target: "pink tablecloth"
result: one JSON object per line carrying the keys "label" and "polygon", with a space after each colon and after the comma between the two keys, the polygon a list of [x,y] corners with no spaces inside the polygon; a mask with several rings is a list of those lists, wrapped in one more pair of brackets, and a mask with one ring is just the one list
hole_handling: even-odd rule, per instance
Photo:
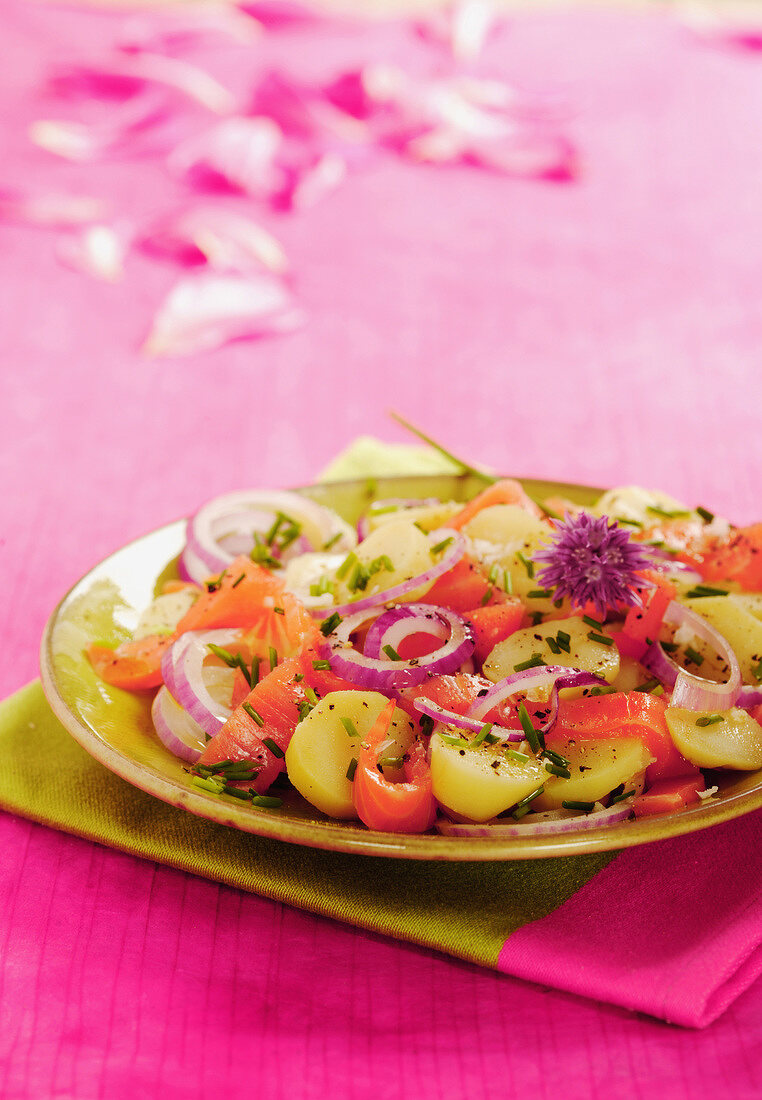
{"label": "pink tablecloth", "polygon": [[[641,482],[745,521],[758,516],[760,287],[762,61],[755,55],[707,46],[660,13],[578,11],[518,15],[485,56],[487,71],[529,87],[557,86],[571,109],[569,131],[581,154],[581,176],[569,185],[508,180],[472,168],[431,169],[382,158],[311,209],[285,216],[260,215],[287,246],[308,324],[292,335],[183,359],[150,362],[138,354],[153,308],[174,277],[167,267],[133,254],[122,283],[100,284],[58,265],[50,233],[0,225],[0,301],[3,626],[2,695],[36,675],[38,639],[48,612],[69,584],[111,549],[229,487],[302,483],[359,432],[403,439],[384,414],[391,405],[461,452],[509,472],[602,484]],[[390,1097],[615,1096],[758,1097],[762,990],[757,983],[705,1032],[687,1032],[384,940],[1,816],[0,1093],[3,1097],[189,1096]],[[2,14],[0,187],[79,188],[111,196],[127,218],[162,213],[182,192],[152,161],[67,166],[28,145],[26,126],[50,110],[39,88],[52,62],[71,55],[97,57],[112,31],[111,17],[6,4]],[[284,60],[319,78],[370,55],[416,64],[424,47],[396,25],[368,31],[294,32],[261,46],[261,64]]]}

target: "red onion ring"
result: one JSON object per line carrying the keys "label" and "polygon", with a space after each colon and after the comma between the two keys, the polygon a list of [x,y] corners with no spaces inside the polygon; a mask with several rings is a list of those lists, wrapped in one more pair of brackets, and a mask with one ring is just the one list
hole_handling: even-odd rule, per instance
{"label": "red onion ring", "polygon": [[549,818],[530,820],[531,814],[520,822],[512,823],[479,824],[461,823],[440,820],[435,823],[437,830],[441,835],[482,839],[501,839],[506,838],[562,834],[612,825],[626,820],[632,812],[632,800],[625,800],[613,806],[577,816]]}
{"label": "red onion ring", "polygon": [[677,626],[688,625],[696,635],[716,650],[729,669],[729,675],[726,683],[718,683],[688,672],[682,668],[668,655],[659,642],[655,642],[640,662],[667,687],[673,689],[671,705],[698,712],[728,710],[735,705],[742,693],[741,674],[738,660],[730,644],[708,621],[691,609],[674,601],[668,605],[663,620]]}
{"label": "red onion ring", "polygon": [[538,732],[547,733],[557,718],[560,690],[565,688],[607,685],[606,680],[586,671],[573,669],[566,666],[544,666],[520,671],[500,680],[482,696],[478,700],[468,711],[468,717],[482,719],[487,713],[506,699],[519,693],[526,693],[538,687],[552,687],[549,702],[550,709],[546,721],[538,728]]}
{"label": "red onion ring", "polygon": [[396,650],[405,638],[417,633],[425,633],[444,640],[451,631],[451,623],[445,622],[436,605],[418,603],[395,607],[384,612],[377,618],[368,631],[363,649],[364,655],[373,658],[380,658],[385,645],[389,645]]}
{"label": "red onion ring", "polygon": [[[450,637],[440,649],[428,655],[408,661],[393,661],[360,653],[351,644],[351,634],[366,622],[375,612],[368,610],[358,612],[342,621],[322,646],[322,655],[329,661],[332,671],[362,688],[393,694],[420,683],[431,676],[452,672],[472,655],[474,644],[471,628],[460,616],[448,609],[423,604],[391,609],[391,613],[400,612],[400,618],[410,618],[410,608],[422,618],[434,612],[439,619],[450,627]],[[424,630],[429,620],[425,617]]]}
{"label": "red onion ring", "polygon": [[[483,727],[484,721],[471,718],[443,708],[434,702],[423,697],[419,697],[413,701],[413,708],[438,722],[474,733],[478,733]],[[521,742],[524,738],[524,731],[509,729],[493,724],[491,732],[502,741]]]}
{"label": "red onion ring", "polygon": [[426,584],[430,583],[454,567],[463,555],[466,547],[465,540],[461,533],[447,528],[440,528],[430,536],[434,545],[446,538],[452,538],[452,543],[443,554],[442,558],[430,568],[417,576],[358,600],[346,604],[312,609],[312,613],[315,617],[324,618],[334,614],[345,616],[399,600]]}
{"label": "red onion ring", "polygon": [[200,727],[211,737],[218,732],[231,713],[231,708],[214,701],[205,684],[203,674],[203,661],[211,655],[208,647],[210,642],[223,648],[237,641],[241,635],[240,630],[217,629],[202,632],[190,631],[182,634],[173,645],[166,650],[162,658],[162,674],[166,687],[175,700]]}
{"label": "red onion ring", "polygon": [[181,566],[189,578],[201,583],[210,575],[218,573],[230,563],[245,543],[248,550],[253,544],[253,531],[264,533],[271,527],[276,512],[283,512],[304,526],[303,539],[288,550],[292,555],[315,546],[318,550],[338,534],[336,545],[339,552],[352,549],[357,541],[354,530],[333,511],[300,494],[286,491],[243,490],[218,496],[204,505],[188,522],[186,545],[181,556]]}
{"label": "red onion ring", "polygon": [[201,756],[206,745],[205,731],[182,707],[173,697],[165,686],[161,686],[152,703],[151,714],[158,737],[167,749],[180,759],[194,764]]}

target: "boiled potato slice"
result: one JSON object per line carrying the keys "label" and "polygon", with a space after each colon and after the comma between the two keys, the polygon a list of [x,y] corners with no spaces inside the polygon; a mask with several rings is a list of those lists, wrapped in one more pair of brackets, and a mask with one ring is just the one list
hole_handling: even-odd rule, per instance
{"label": "boiled potato slice", "polygon": [[[494,648],[483,666],[484,675],[494,683],[514,673],[517,665],[521,665],[537,655],[547,664],[559,665],[591,672],[612,684],[620,669],[619,653],[614,644],[609,645],[589,639],[588,635],[596,632],[579,617],[573,617],[557,620],[518,630]],[[569,653],[563,649],[558,653],[553,653],[547,642],[548,637],[555,639],[559,631],[568,636]]]}
{"label": "boiled potato slice", "polygon": [[530,612],[550,613],[553,609],[552,599],[528,596],[529,592],[541,590],[541,586],[535,577],[533,566],[527,565],[533,554],[549,541],[552,531],[546,522],[516,505],[494,505],[481,510],[462,530],[472,541],[472,552],[486,568],[497,567],[496,585],[523,598]]}
{"label": "boiled potato slice", "polygon": [[[742,597],[731,594],[726,596],[714,596],[690,599],[684,598],[681,602],[704,618],[724,636],[738,657],[741,673],[745,682],[757,684],[758,680],[752,669],[762,662],[762,621],[749,610]],[[690,644],[704,659],[697,671],[699,675],[720,680],[727,678],[728,672],[727,668],[712,646],[694,637]]]}
{"label": "boiled potato slice", "polygon": [[[327,694],[297,726],[285,754],[287,773],[292,784],[307,801],[329,816],[342,819],[355,818],[351,782],[347,775],[352,759],[357,760],[362,739],[367,735],[389,700],[378,692],[339,691]],[[405,712],[398,708],[393,712],[388,741],[383,750],[383,757],[400,758],[409,748],[415,735],[415,725]],[[348,719],[357,732],[357,736],[350,735],[341,719]],[[386,773],[392,778],[398,769],[390,770]]]}
{"label": "boiled potato slice", "polygon": [[[411,579],[430,569],[435,563],[431,553],[431,540],[409,519],[396,518],[376,529],[353,551],[347,569],[342,565],[338,571],[343,573],[338,582],[336,603],[347,602],[355,597],[362,598],[376,592],[388,589]],[[351,584],[352,573],[356,562],[367,569],[374,563],[382,563],[385,558],[389,560],[370,576],[364,589],[352,589]],[[425,591],[425,587],[418,592],[411,592],[405,599],[414,600]]]}
{"label": "boiled potato slice", "polygon": [[620,655],[619,662],[619,670],[612,685],[619,692],[631,692],[651,679],[651,674],[643,668],[638,661],[630,657]]}
{"label": "boiled potato slice", "polygon": [[623,783],[626,788],[634,787],[653,758],[640,740],[623,738],[570,744],[566,747],[554,746],[568,761],[571,778],[567,779],[546,773],[544,781],[545,792],[532,802],[532,810],[549,810],[561,808],[563,801],[597,802]]}
{"label": "boiled potato slice", "polygon": [[684,709],[667,707],[665,717],[669,731],[675,745],[683,756],[691,762],[702,768],[730,768],[736,770],[753,770],[762,767],[762,726],[745,711],[737,707],[721,712],[722,721],[701,722],[713,716]]}
{"label": "boiled potato slice", "polygon": [[[664,518],[661,512],[682,512],[696,518],[693,512],[664,492],[646,489],[636,486],[624,486],[608,490],[600,497],[592,510],[598,516],[606,516],[616,520],[628,520],[648,528]],[[660,510],[656,512],[649,510],[654,507]]]}
{"label": "boiled potato slice", "polygon": [[[430,739],[430,761],[433,793],[443,807],[471,821],[483,823],[514,805],[541,785],[546,774],[542,765],[532,758],[523,763],[512,760],[493,747],[483,745],[477,749],[470,749],[466,737],[458,744],[450,744],[436,731]],[[443,734],[448,737],[460,737],[456,729],[447,727]]]}
{"label": "boiled potato slice", "polygon": [[440,527],[446,527],[451,519],[463,509],[463,504],[456,502],[440,502],[436,504],[407,507],[389,505],[385,507],[383,501],[379,501],[377,506],[372,504],[366,515],[369,533],[373,531],[387,523],[402,518],[417,525],[426,532],[431,532]]}

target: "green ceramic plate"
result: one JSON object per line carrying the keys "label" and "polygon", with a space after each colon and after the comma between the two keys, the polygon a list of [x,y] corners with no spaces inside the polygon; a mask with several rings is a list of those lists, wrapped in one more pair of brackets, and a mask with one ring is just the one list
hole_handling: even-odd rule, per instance
{"label": "green ceramic plate", "polygon": [[[150,602],[159,582],[176,574],[176,561],[184,542],[185,521],[177,521],[129,544],[95,567],[67,594],[51,617],[43,637],[41,659],[42,683],[52,709],[71,735],[100,763],[143,791],[190,812],[238,829],[284,841],[331,850],[401,858],[453,861],[538,858],[622,848],[691,832],[739,816],[762,806],[762,771],[722,777],[720,794],[708,802],[676,814],[631,821],[607,828],[582,830],[557,836],[531,836],[490,840],[447,837],[432,834],[408,836],[371,832],[357,823],[330,821],[284,786],[284,806],[277,810],[259,810],[232,799],[214,796],[191,787],[182,763],[165,750],[155,735],[150,716],[150,698],[110,688],[95,677],[83,652],[89,640],[119,641],[130,635],[140,610]],[[413,477],[322,484],[302,490],[309,496],[336,509],[353,523],[373,498],[408,497],[471,498],[480,487],[472,478],[453,476]],[[591,503],[601,491],[581,486],[525,481],[526,489],[534,496],[561,495],[581,503]]]}

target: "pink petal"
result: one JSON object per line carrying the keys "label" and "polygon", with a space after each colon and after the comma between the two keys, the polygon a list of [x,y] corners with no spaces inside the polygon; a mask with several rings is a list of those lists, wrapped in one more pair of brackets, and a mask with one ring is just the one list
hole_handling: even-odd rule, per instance
{"label": "pink petal", "polygon": [[255,19],[266,28],[273,31],[286,30],[312,24],[321,21],[325,21],[330,17],[320,13],[312,8],[292,0],[241,0],[238,5],[240,9]]}
{"label": "pink petal", "polygon": [[143,348],[145,354],[156,357],[183,356],[214,349],[235,340],[256,338],[294,331],[304,323],[303,313],[295,304],[292,294],[280,278],[270,275],[224,275],[204,271],[186,276],[175,285],[156,314],[151,332]]}
{"label": "pink petal", "polygon": [[[161,140],[155,132],[159,126],[171,118],[172,113],[165,93],[160,90],[147,88],[137,95],[116,106],[112,106],[100,119],[87,122],[72,120],[39,120],[31,124],[29,131],[30,140],[41,148],[69,160],[82,162],[94,160],[126,149],[139,150],[138,136],[150,134],[149,141],[160,148]],[[171,139],[165,132],[163,139],[166,144]]]}
{"label": "pink petal", "polygon": [[126,252],[126,246],[121,236],[111,227],[104,225],[92,225],[71,237],[63,237],[58,243],[56,252],[60,261],[70,268],[108,282],[116,282],[124,275],[123,264]]}
{"label": "pink petal", "polygon": [[288,260],[280,243],[266,230],[246,216],[224,208],[212,207],[197,207],[179,213],[152,227],[139,242],[144,251],[188,265],[206,263],[217,271],[236,271],[241,273],[265,269],[283,275],[288,269]]}
{"label": "pink petal", "polygon": [[148,52],[167,53],[216,41],[220,36],[244,44],[251,44],[259,38],[263,29],[258,21],[230,3],[217,3],[211,0],[199,3],[187,1],[173,9],[162,9],[143,15],[136,15],[126,20],[116,39],[117,48],[127,53]]}
{"label": "pink petal", "polygon": [[47,194],[24,196],[16,193],[0,191],[0,220],[4,221],[50,228],[71,228],[98,221],[108,214],[109,204],[103,200],[89,196],[65,194]]}
{"label": "pink petal", "polygon": [[172,171],[187,178],[192,184],[208,190],[241,192],[267,199],[281,192],[287,181],[285,173],[276,161],[284,140],[280,128],[270,119],[234,117],[220,122],[198,135],[193,136],[177,146],[168,159],[169,166]]}
{"label": "pink petal", "polygon": [[414,24],[415,31],[425,40],[447,48],[456,62],[469,63],[478,59],[497,24],[497,13],[494,5],[486,0],[461,0],[446,8],[437,10],[425,19]]}
{"label": "pink petal", "polygon": [[541,179],[549,181],[564,182],[573,179],[578,173],[578,157],[573,144],[562,135],[537,131],[523,131],[497,141],[476,141],[470,144],[466,152],[465,161],[509,176]]}
{"label": "pink petal", "polygon": [[334,153],[323,154],[313,163],[300,169],[294,173],[291,187],[288,193],[287,204],[290,209],[305,208],[314,205],[322,197],[340,185],[347,173],[347,165],[343,158]]}

